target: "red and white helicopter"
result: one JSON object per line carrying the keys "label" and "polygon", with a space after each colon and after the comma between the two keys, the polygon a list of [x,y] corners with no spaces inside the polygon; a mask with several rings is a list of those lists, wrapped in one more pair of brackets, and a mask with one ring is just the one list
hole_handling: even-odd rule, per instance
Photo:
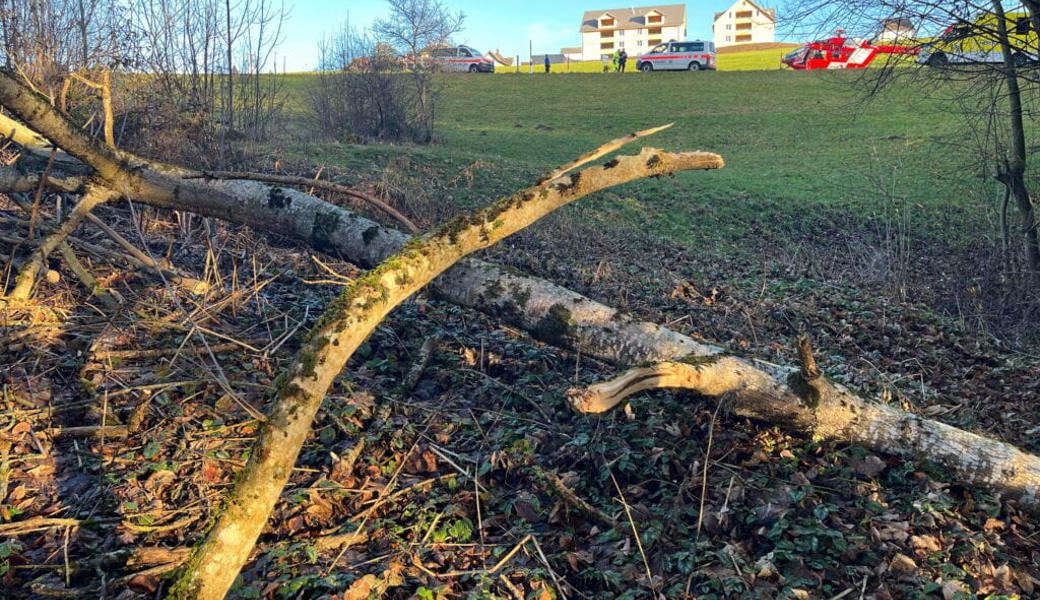
{"label": "red and white helicopter", "polygon": [[843,30],[837,30],[835,36],[817,41],[810,42],[790,52],[781,59],[782,64],[797,70],[838,69],[865,69],[879,54],[902,54],[915,55],[919,52],[917,47],[898,45],[875,45],[869,41],[846,37]]}

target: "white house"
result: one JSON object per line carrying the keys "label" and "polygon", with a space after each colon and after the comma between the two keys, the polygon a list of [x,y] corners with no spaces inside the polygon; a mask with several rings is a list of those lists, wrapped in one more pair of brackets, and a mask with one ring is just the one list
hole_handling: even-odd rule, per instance
{"label": "white house", "polygon": [[585,11],[580,29],[582,39],[581,54],[582,60],[598,60],[613,54],[617,50],[624,50],[632,57],[645,52],[657,44],[671,40],[684,40],[687,29],[685,4],[665,5]]}
{"label": "white house", "polygon": [[716,47],[722,47],[740,44],[774,42],[776,19],[776,10],[763,8],[750,0],[738,0],[725,11],[716,13],[713,28],[713,37]]}

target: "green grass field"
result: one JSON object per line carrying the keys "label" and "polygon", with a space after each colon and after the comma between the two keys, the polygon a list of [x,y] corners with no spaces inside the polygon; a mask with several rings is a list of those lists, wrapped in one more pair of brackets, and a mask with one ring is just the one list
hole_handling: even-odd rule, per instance
{"label": "green grass field", "polygon": [[728,166],[719,172],[690,174],[628,185],[574,210],[606,211],[656,235],[692,245],[753,235],[783,237],[813,227],[872,232],[897,219],[921,236],[959,247],[972,240],[985,213],[979,206],[993,202],[998,194],[988,179],[979,177],[972,149],[965,147],[960,118],[917,88],[899,84],[865,104],[857,73],[762,71],[746,72],[640,74],[626,77],[593,75],[445,76],[439,109],[438,143],[430,146],[340,145],[305,140],[290,151],[307,162],[375,173],[394,160],[408,160],[452,188],[451,201],[466,207],[481,204],[535,181],[540,174],[608,140],[638,129],[672,122],[675,126],[645,143],[671,150],[710,150],[724,155]]}

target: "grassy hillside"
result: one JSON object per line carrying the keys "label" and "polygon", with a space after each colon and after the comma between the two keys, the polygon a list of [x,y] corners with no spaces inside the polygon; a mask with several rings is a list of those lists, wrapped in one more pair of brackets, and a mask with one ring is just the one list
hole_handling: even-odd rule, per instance
{"label": "grassy hillside", "polygon": [[855,228],[877,227],[878,220],[902,213],[909,222],[955,245],[968,239],[981,212],[976,207],[990,192],[970,171],[971,153],[952,153],[948,148],[961,142],[958,118],[910,87],[896,87],[865,104],[854,73],[772,71],[727,73],[657,73],[621,77],[577,74],[494,77],[462,75],[444,77],[439,116],[439,143],[428,147],[339,146],[308,142],[296,148],[308,161],[370,169],[402,156],[412,157],[449,181],[469,165],[482,165],[467,176],[467,185],[451,193],[457,203],[476,205],[536,179],[543,172],[604,141],[633,130],[670,122],[676,126],[648,142],[665,148],[713,150],[724,155],[729,166],[718,173],[686,175],[669,180],[648,182],[625,187],[607,207],[639,221],[652,216],[654,232],[693,245],[707,238],[739,236],[752,229],[778,233],[819,220]]}

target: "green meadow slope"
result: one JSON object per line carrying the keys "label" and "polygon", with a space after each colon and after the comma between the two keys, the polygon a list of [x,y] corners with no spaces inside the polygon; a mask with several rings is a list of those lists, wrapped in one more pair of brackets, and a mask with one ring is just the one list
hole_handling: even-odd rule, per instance
{"label": "green meadow slope", "polygon": [[[640,74],[620,77],[595,74],[486,76],[451,75],[441,78],[437,144],[429,146],[347,145],[321,141],[306,133],[288,146],[290,155],[309,163],[348,167],[356,174],[373,173],[395,161],[410,160],[422,166],[425,178],[443,182],[457,207],[475,206],[530,182],[554,166],[619,135],[667,122],[675,125],[646,143],[674,150],[693,149],[716,151],[728,160],[724,171],[632,184],[572,210],[614,212],[666,239],[699,245],[706,239],[738,240],[749,232],[779,236],[819,224],[869,232],[898,218],[918,234],[958,247],[970,241],[998,192],[979,173],[976,155],[963,131],[961,117],[921,92],[921,87],[898,84],[865,102],[860,73],[762,71]],[[305,75],[292,79],[291,91],[298,97],[291,120],[295,129],[306,129]]]}

